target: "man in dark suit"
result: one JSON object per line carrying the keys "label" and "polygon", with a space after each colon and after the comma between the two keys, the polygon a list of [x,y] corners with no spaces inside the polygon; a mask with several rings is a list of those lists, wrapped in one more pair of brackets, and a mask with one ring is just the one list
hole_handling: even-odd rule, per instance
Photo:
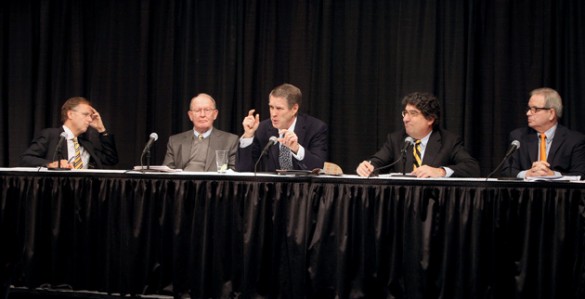
{"label": "man in dark suit", "polygon": [[[90,104],[88,100],[82,97],[74,97],[67,100],[61,108],[61,118],[64,126],[56,128],[47,128],[41,131],[39,135],[34,138],[29,147],[21,156],[19,166],[30,167],[37,167],[44,166],[52,168],[57,167],[75,169],[102,168],[118,164],[118,156],[113,135],[107,132],[100,115]],[[59,149],[55,149],[64,131],[66,136]]]}
{"label": "man in dark suit", "polygon": [[[376,169],[398,161],[390,170],[401,172],[405,171],[414,176],[422,178],[431,177],[476,177],[480,176],[479,164],[465,149],[459,137],[439,127],[440,113],[440,108],[438,100],[433,94],[417,92],[406,95],[402,101],[404,130],[399,131],[389,134],[386,142],[378,152],[371,157],[369,161],[362,161],[356,169],[357,174],[364,177],[370,176]],[[405,163],[402,163],[402,151],[407,137],[411,137],[415,141],[415,146],[409,146],[405,152]]]}
{"label": "man in dark suit", "polygon": [[216,150],[228,150],[228,169],[234,169],[238,142],[238,136],[218,129],[213,127],[213,124],[218,115],[215,100],[208,94],[201,93],[192,99],[188,113],[189,118],[193,124],[193,129],[170,137],[167,146],[167,150],[163,164],[176,169],[182,169],[188,171],[217,171],[216,156]]}
{"label": "man in dark suit", "polygon": [[528,127],[516,129],[509,134],[510,141],[518,140],[521,146],[505,163],[502,171],[502,175],[521,178],[558,175],[579,175],[585,179],[585,135],[567,128],[559,124],[558,119],[562,118],[562,100],[557,91],[549,88],[541,88],[531,91],[526,114],[528,122]]}
{"label": "man in dark suit", "polygon": [[244,133],[240,139],[240,144],[238,151],[236,167],[237,171],[254,171],[262,150],[273,136],[277,138],[278,144],[269,148],[258,164],[258,170],[272,172],[278,169],[289,170],[310,170],[323,167],[328,155],[328,127],[324,122],[306,114],[299,113],[300,106],[302,101],[302,94],[299,88],[291,84],[283,84],[271,90],[269,97],[270,119],[259,122],[259,114],[254,115],[255,109],[250,110],[248,115],[243,120]]}

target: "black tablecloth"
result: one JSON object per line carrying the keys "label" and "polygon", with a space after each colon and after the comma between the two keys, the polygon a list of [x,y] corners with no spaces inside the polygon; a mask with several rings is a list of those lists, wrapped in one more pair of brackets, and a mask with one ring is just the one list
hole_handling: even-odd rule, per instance
{"label": "black tablecloth", "polygon": [[0,223],[2,280],[16,286],[66,288],[126,294],[189,294],[194,298],[476,298],[585,298],[585,185],[577,183],[366,179],[321,177],[135,174],[129,173],[38,173],[1,171]]}

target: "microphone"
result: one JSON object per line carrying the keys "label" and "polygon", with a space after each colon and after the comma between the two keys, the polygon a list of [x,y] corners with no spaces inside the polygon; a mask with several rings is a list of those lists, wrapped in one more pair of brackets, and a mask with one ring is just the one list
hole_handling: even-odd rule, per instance
{"label": "microphone", "polygon": [[486,178],[487,179],[489,178],[498,171],[500,170],[503,165],[503,164],[514,152],[520,148],[520,142],[517,140],[515,140],[511,142],[510,146],[507,151],[504,157],[500,163],[498,165],[495,170],[490,173]]}
{"label": "microphone", "polygon": [[152,145],[158,138],[158,137],[157,133],[154,132],[150,134],[148,142],[146,144],[142,153],[142,155],[148,151]]}
{"label": "microphone", "polygon": [[[414,144],[415,143],[413,138],[409,136],[404,139],[404,144],[401,150],[401,154],[399,158],[393,162],[387,165],[375,168],[374,169],[370,174],[370,176],[376,172],[390,167],[393,166],[402,160],[405,164],[406,158],[406,152],[409,146]],[[404,176],[404,172],[405,166],[403,166],[403,174]]]}
{"label": "microphone", "polygon": [[511,142],[510,146],[507,151],[504,159],[506,159],[517,150],[520,148],[520,142],[517,140],[515,140]]}
{"label": "microphone", "polygon": [[411,137],[409,136],[404,139],[404,143],[403,147],[401,151],[404,155],[405,154],[407,149],[409,145],[413,145],[415,144],[415,140]]}
{"label": "microphone", "polygon": [[52,167],[47,169],[54,170],[69,170],[69,168],[62,168],[60,162],[60,160],[56,160],[57,157],[61,157],[61,145],[66,138],[67,138],[67,134],[66,132],[62,132],[60,135],[58,142],[56,146],[52,160],[53,161],[57,161],[57,167]]}
{"label": "microphone", "polygon": [[158,137],[157,133],[154,132],[150,134],[149,139],[144,148],[142,152],[142,154],[140,160],[142,168],[143,169],[144,169],[143,162],[143,157],[146,156],[147,164],[147,169],[150,169],[150,148],[154,142],[158,139]]}
{"label": "microphone", "polygon": [[268,150],[271,146],[277,144],[278,142],[278,138],[275,136],[271,136],[269,139],[268,143],[266,144],[261,153],[254,166],[254,173],[256,173],[258,164],[262,157]]}

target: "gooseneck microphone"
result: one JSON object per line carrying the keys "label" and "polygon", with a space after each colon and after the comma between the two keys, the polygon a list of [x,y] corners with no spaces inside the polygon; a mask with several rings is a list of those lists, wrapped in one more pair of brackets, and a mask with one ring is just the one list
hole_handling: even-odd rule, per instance
{"label": "gooseneck microphone", "polygon": [[272,145],[274,145],[278,143],[278,138],[275,136],[271,136],[269,139],[269,140],[263,149],[259,157],[255,163],[254,167],[254,171],[255,175],[257,171],[258,162],[259,163],[261,159]]}
{"label": "gooseneck microphone", "polygon": [[60,135],[58,142],[56,146],[52,160],[53,161],[57,161],[57,167],[51,167],[47,169],[52,170],[71,170],[68,168],[62,168],[61,165],[60,161],[62,156],[61,150],[61,146],[63,142],[67,137],[67,133],[63,131]]}
{"label": "gooseneck microphone", "polygon": [[[407,150],[410,145],[414,145],[414,139],[409,136],[404,139],[404,143],[402,148],[401,150],[401,154],[399,158],[390,164],[375,168],[374,169],[370,174],[370,176],[373,176],[375,172],[377,172],[381,170],[386,169],[393,166],[402,160],[404,164],[406,160],[406,154]],[[403,175],[405,175],[404,171],[405,167],[405,165],[403,165]]]}
{"label": "gooseneck microphone", "polygon": [[158,139],[158,134],[154,132],[150,134],[149,139],[144,148],[141,155],[140,160],[141,164],[141,168],[144,169],[143,161],[143,157],[146,157],[147,163],[147,168],[145,169],[150,169],[150,148],[154,142]]}
{"label": "gooseneck microphone", "polygon": [[495,170],[490,173],[486,178],[487,179],[491,177],[493,175],[498,171],[500,170],[503,165],[503,164],[514,152],[520,148],[520,142],[517,140],[513,140],[515,141],[512,141],[504,157],[500,163],[498,165]]}

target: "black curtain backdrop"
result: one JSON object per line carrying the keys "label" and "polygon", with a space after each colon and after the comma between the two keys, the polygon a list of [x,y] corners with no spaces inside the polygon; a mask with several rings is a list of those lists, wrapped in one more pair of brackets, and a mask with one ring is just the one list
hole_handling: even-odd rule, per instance
{"label": "black curtain backdrop", "polygon": [[501,1],[350,0],[240,1],[40,1],[19,0],[0,3],[0,166],[16,166],[20,154],[39,130],[60,125],[59,108],[68,97],[80,95],[87,97],[102,114],[108,130],[116,135],[121,161],[117,168],[126,169],[137,163],[140,152],[151,132],[157,132],[160,137],[153,150],[153,164],[162,163],[168,136],[191,128],[186,112],[190,98],[200,92],[210,93],[217,100],[220,113],[216,128],[242,134],[241,122],[249,109],[256,108],[262,119],[268,118],[268,93],[275,86],[287,81],[300,87],[304,94],[303,110],[324,120],[330,127],[330,161],[340,164],[346,173],[354,173],[356,165],[379,149],[388,132],[401,128],[400,101],[405,94],[414,91],[431,91],[441,99],[443,111],[441,123],[445,128],[461,135],[472,155],[480,161],[484,176],[496,166],[508,146],[507,135],[513,128],[526,125],[525,108],[530,90],[544,85],[557,89],[565,102],[565,114],[561,122],[574,130],[585,131],[585,122],[579,119],[585,109],[581,95],[585,93],[585,2],[545,0]]}

